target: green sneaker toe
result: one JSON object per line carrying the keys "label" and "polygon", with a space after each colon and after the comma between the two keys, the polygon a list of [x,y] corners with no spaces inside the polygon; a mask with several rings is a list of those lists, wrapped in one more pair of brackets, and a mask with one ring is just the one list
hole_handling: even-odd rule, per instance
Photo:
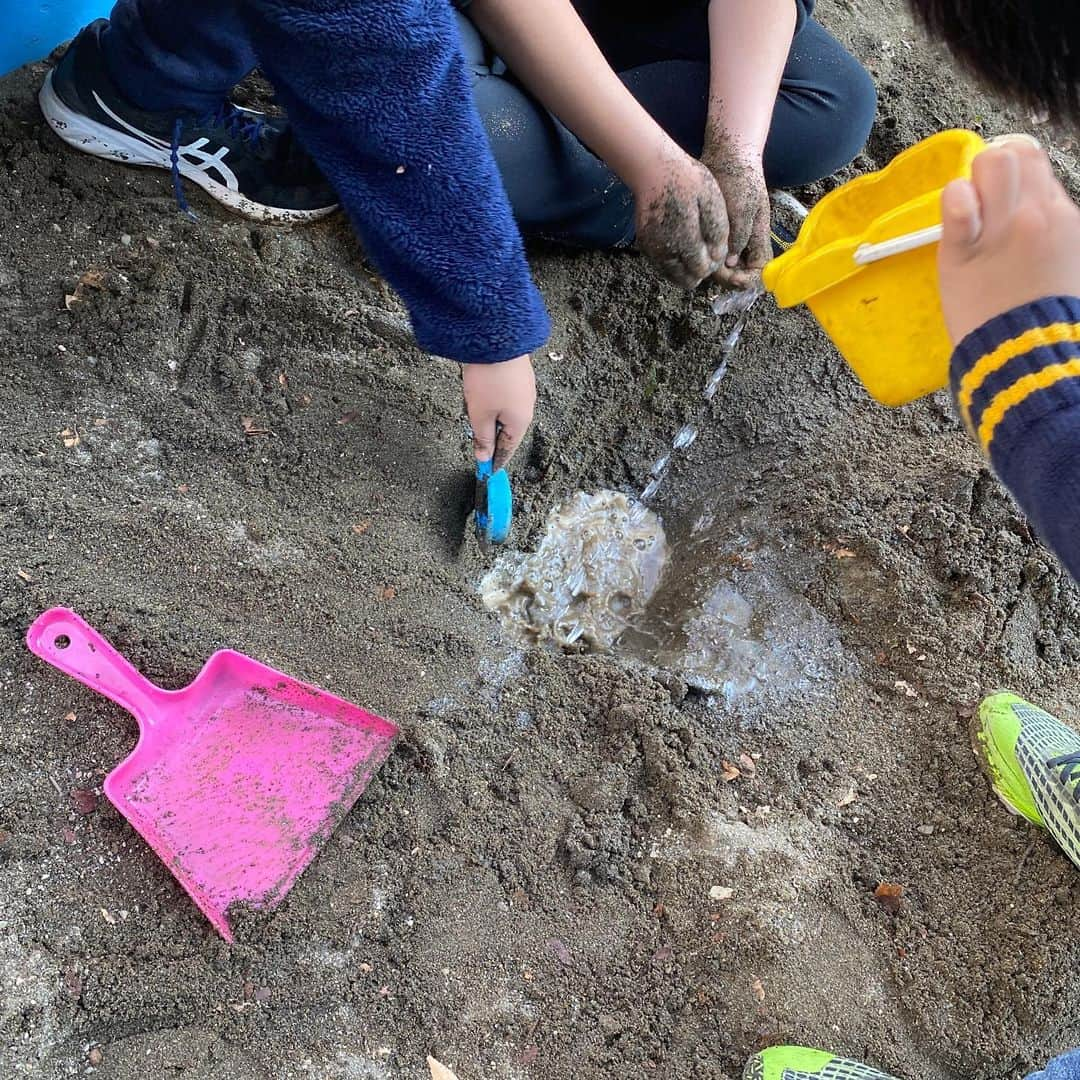
{"label": "green sneaker toe", "polygon": [[1045,827],[1074,864],[1080,867],[1080,734],[1050,714],[1013,694],[999,693],[984,700],[973,723],[973,741],[977,756],[984,768],[996,793],[1009,809],[1034,823]]}
{"label": "green sneaker toe", "polygon": [[743,1074],[743,1080],[896,1080],[890,1076],[862,1063],[837,1057],[823,1051],[804,1047],[786,1046],[775,1046],[767,1049],[755,1055],[748,1061]]}

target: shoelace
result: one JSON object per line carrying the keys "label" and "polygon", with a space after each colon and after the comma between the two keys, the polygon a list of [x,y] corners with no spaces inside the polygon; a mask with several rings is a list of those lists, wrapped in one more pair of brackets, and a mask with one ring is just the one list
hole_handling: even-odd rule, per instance
{"label": "shoelace", "polygon": [[[191,121],[192,127],[226,128],[232,136],[237,136],[256,146],[262,138],[266,127],[264,119],[239,109],[230,102],[224,100],[215,110]],[[185,118],[178,116],[174,123],[170,154],[171,171],[174,193],[180,211],[191,220],[198,220],[197,215],[191,210],[184,193],[180,168],[180,151],[185,123]]]}
{"label": "shoelace", "polygon": [[[1067,785],[1072,781],[1080,778],[1080,752],[1074,752],[1052,758],[1047,761],[1047,766],[1051,768],[1061,768],[1060,778],[1062,783]],[[1073,801],[1080,802],[1080,785],[1072,793]]]}

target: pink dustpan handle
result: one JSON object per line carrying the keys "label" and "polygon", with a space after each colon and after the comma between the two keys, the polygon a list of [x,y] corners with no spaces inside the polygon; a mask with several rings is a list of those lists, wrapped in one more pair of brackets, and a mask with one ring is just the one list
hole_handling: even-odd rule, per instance
{"label": "pink dustpan handle", "polygon": [[136,716],[140,723],[152,724],[157,709],[167,697],[167,693],[146,679],[103,637],[71,610],[54,607],[37,618],[28,631],[26,643],[32,652],[48,663],[116,702]]}

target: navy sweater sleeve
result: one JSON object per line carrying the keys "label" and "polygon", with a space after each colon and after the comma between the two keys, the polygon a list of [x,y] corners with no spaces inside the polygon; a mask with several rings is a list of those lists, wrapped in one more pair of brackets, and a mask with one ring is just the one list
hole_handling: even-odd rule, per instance
{"label": "navy sweater sleeve", "polygon": [[407,304],[418,343],[429,352],[467,362],[498,362],[532,351],[543,343],[550,331],[547,315],[526,263],[522,242],[472,98],[450,0],[249,0],[245,6],[251,36],[261,64],[289,112],[298,135],[336,189],[371,259]]}
{"label": "navy sweater sleeve", "polygon": [[960,342],[951,361],[951,387],[960,415],[1045,543],[1056,553],[1075,580],[1080,581],[1080,297],[1058,297],[1024,305],[995,318]]}

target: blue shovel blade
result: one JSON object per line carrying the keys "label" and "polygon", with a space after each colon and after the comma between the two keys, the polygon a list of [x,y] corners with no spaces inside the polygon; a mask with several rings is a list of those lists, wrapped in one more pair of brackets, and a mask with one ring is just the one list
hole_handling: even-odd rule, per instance
{"label": "blue shovel blade", "polygon": [[513,503],[509,477],[505,469],[492,472],[492,462],[477,462],[477,494],[475,520],[478,536],[489,544],[504,544],[509,537],[512,525]]}

